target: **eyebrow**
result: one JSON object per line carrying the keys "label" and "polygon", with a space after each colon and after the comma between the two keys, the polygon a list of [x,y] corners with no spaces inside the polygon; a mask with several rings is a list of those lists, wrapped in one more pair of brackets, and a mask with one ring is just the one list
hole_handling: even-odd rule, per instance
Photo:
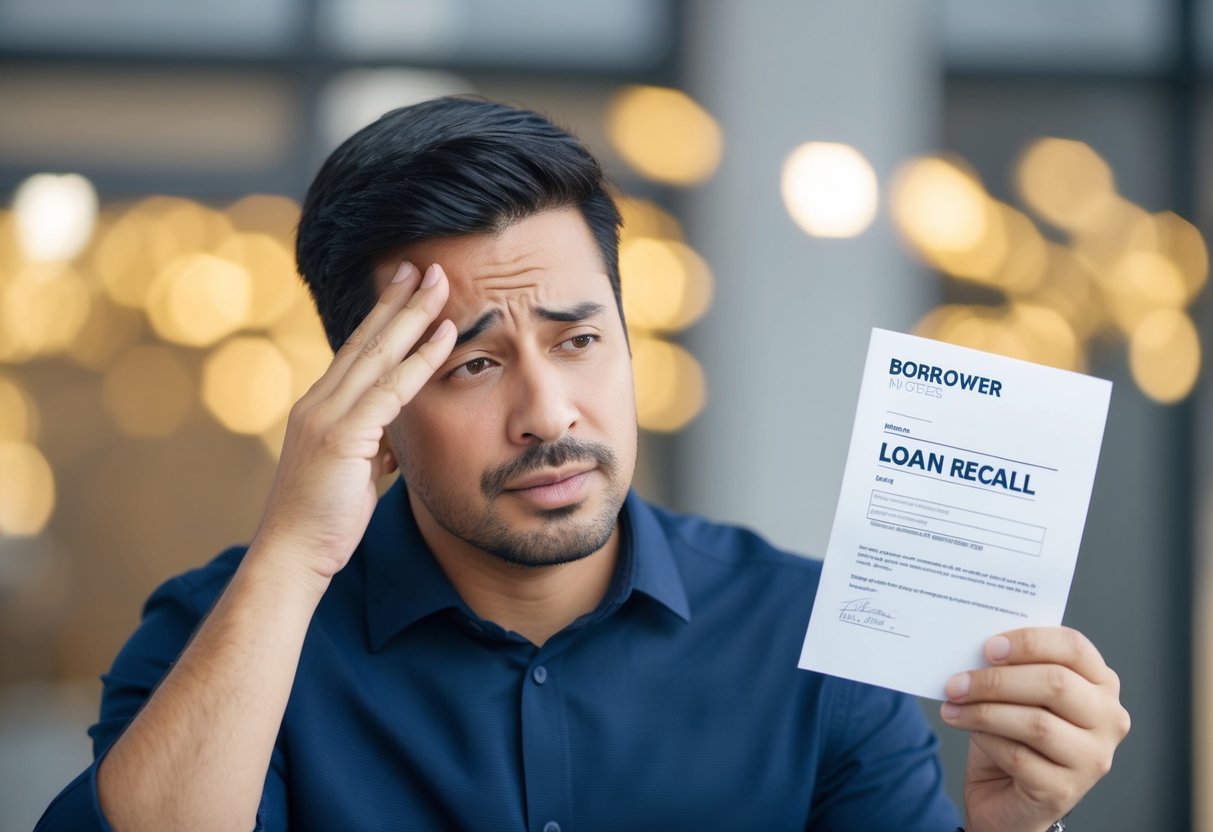
{"label": "eyebrow", "polygon": [[[600,315],[605,309],[604,305],[594,302],[584,302],[566,309],[551,309],[539,307],[534,310],[535,316],[545,320],[559,322],[578,322]],[[501,311],[495,309],[486,313],[470,326],[458,334],[455,346],[459,347],[480,336],[500,320],[502,316]]]}

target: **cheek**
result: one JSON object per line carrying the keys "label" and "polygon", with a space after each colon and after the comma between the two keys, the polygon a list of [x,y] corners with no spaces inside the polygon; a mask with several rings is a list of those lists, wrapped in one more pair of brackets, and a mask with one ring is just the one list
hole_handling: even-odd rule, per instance
{"label": "cheek", "polygon": [[476,430],[483,427],[482,420],[475,419],[466,407],[441,407],[439,402],[417,400],[402,412],[388,427],[388,434],[393,448],[397,453],[403,470],[422,468],[435,471],[453,471],[474,463],[474,449],[483,445],[483,438],[477,435]]}

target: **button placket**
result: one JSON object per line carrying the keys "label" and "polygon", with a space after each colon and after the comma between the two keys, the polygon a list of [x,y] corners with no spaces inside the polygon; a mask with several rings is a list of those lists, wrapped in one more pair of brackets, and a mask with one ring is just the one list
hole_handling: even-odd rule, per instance
{"label": "button placket", "polygon": [[560,832],[571,816],[571,765],[564,703],[553,662],[556,657],[552,652],[540,650],[544,660],[540,663],[538,654],[524,672],[520,701],[520,721],[523,752],[523,774],[529,822],[532,832]]}

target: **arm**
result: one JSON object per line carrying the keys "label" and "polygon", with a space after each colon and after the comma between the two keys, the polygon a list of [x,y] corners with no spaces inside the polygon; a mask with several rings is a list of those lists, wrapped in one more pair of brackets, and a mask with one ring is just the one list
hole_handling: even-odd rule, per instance
{"label": "arm", "polygon": [[985,653],[992,667],[955,675],[947,685],[949,700],[940,709],[947,723],[971,732],[965,787],[965,801],[969,832],[1040,832],[1070,811],[1111,766],[1114,751],[1129,731],[1130,717],[1119,701],[1119,680],[1087,638],[1073,629],[1057,627],[1014,630],[988,640]]}
{"label": "arm", "polygon": [[423,286],[416,268],[404,263],[378,303],[338,353],[328,370],[292,409],[280,466],[258,531],[243,562],[177,662],[97,768],[97,795],[106,818],[117,831],[183,828],[232,830],[252,827],[309,622],[332,577],[348,562],[368,523],[376,501],[375,479],[395,468],[395,460],[383,445],[384,426],[407,404],[454,347],[454,327],[446,321],[409,356],[446,301],[448,286],[440,268],[432,268]]}
{"label": "arm", "polygon": [[938,740],[913,698],[890,690],[839,679],[828,680],[836,691],[831,708],[827,744],[814,794],[812,815],[805,832],[828,832],[867,829],[906,832],[951,832],[960,820],[944,791],[943,767],[938,755]]}

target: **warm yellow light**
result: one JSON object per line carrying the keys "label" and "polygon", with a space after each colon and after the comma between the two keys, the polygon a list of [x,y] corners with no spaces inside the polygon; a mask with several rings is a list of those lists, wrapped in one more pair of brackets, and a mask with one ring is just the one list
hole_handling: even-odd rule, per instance
{"label": "warm yellow light", "polygon": [[1181,309],[1187,296],[1183,275],[1171,260],[1155,252],[1133,250],[1123,255],[1109,271],[1100,275],[1097,284],[1101,291],[1104,305],[1112,321],[1126,334],[1133,333],[1145,318],[1158,309]]}
{"label": "warm yellow light", "polygon": [[26,259],[33,262],[66,262],[76,257],[89,243],[97,217],[98,207],[97,193],[89,180],[78,174],[55,175],[43,173],[29,177],[17,189],[14,195],[13,208],[17,241]]}
{"label": "warm yellow light", "polygon": [[0,207],[0,287],[19,270],[24,261],[18,249],[16,238],[15,224],[11,212],[4,210]]}
{"label": "warm yellow light", "polygon": [[171,342],[198,347],[213,344],[242,326],[247,320],[252,300],[251,278],[246,268],[210,254],[195,253],[181,256],[164,268],[149,292],[147,313],[152,326],[161,337]]}
{"label": "warm yellow light", "polygon": [[257,436],[260,441],[264,450],[270,459],[276,462],[280,459],[286,431],[288,420],[284,417]]}
{"label": "warm yellow light", "polygon": [[999,310],[981,306],[947,305],[935,309],[922,318],[914,327],[915,334],[954,344],[1025,360],[1033,360],[1022,333],[1008,323],[1005,310]]}
{"label": "warm yellow light", "polygon": [[156,267],[161,268],[185,253],[210,250],[233,232],[231,221],[224,214],[194,201],[180,197],[157,195],[142,200],[133,210],[150,220],[147,226],[151,231],[150,244]]}
{"label": "warm yellow light", "polygon": [[115,305],[106,295],[94,295],[87,320],[68,346],[67,353],[73,362],[82,367],[93,370],[101,370],[109,366],[116,357],[136,342],[143,329],[143,316],[137,311],[124,306]]}
{"label": "warm yellow light", "polygon": [[624,89],[612,98],[607,110],[607,129],[610,140],[623,159],[645,177],[663,183],[683,186],[697,184],[709,178],[718,167],[723,151],[722,131],[711,115],[685,93],[674,89],[646,86],[632,86]]}
{"label": "warm yellow light", "polygon": [[675,217],[650,200],[636,197],[616,196],[616,203],[622,217],[621,240],[644,237],[682,241],[684,237],[682,227]]}
{"label": "warm yellow light", "polygon": [[54,477],[49,463],[37,448],[25,442],[0,441],[0,535],[15,537],[35,536],[43,531],[54,509],[55,499]]}
{"label": "warm yellow light", "polygon": [[1000,203],[995,205],[1000,217],[1000,224],[1005,234],[1005,258],[992,275],[990,283],[1010,293],[1027,293],[1040,286],[1046,274],[1048,263],[1048,252],[1045,240],[1028,217],[1011,207]]}
{"label": "warm yellow light", "polygon": [[[982,185],[973,174],[949,160],[927,156],[907,163],[894,176],[891,189],[891,208],[896,225],[911,245],[927,255],[942,253],[969,253],[991,241],[991,205]],[[986,273],[994,270],[987,265],[980,270]],[[994,256],[991,260],[996,268],[998,257]]]}
{"label": "warm yellow light", "polygon": [[1006,321],[1026,349],[1029,361],[1072,371],[1082,371],[1085,365],[1082,345],[1070,323],[1056,310],[1047,306],[1028,303],[1016,303],[1010,308]]}
{"label": "warm yellow light", "polygon": [[1174,263],[1183,277],[1186,299],[1190,300],[1198,294],[1206,283],[1209,267],[1209,260],[1207,246],[1200,231],[1191,223],[1172,212],[1163,212],[1153,216],[1158,236],[1158,250]]}
{"label": "warm yellow light", "polygon": [[297,400],[324,371],[332,361],[333,355],[313,303],[307,292],[300,287],[295,290],[296,300],[288,310],[271,328],[270,335],[292,367],[292,401]]}
{"label": "warm yellow light", "polygon": [[817,142],[799,145],[784,161],[781,178],[781,191],[785,206],[798,226],[812,236],[840,238],[856,236],[867,228],[875,217],[878,200],[877,178],[872,166],[858,150],[846,144]]}
{"label": "warm yellow light", "polygon": [[236,433],[259,434],[268,430],[287,413],[292,403],[292,373],[290,365],[274,343],[265,338],[242,336],[224,343],[207,358],[203,370],[202,398],[207,408],[224,427]]}
{"label": "warm yellow light", "polygon": [[660,339],[640,336],[633,339],[632,344],[638,422],[641,427],[651,431],[670,432],[679,430],[687,424],[701,411],[706,399],[706,386],[701,368],[692,355],[680,347]]}
{"label": "warm yellow light", "polygon": [[300,206],[296,201],[286,196],[265,194],[250,194],[233,203],[224,209],[224,213],[235,228],[241,231],[268,234],[283,242],[293,243],[296,228],[300,215]]}
{"label": "warm yellow light", "polygon": [[709,267],[691,248],[680,242],[640,238],[623,243],[620,250],[620,269],[625,317],[630,325],[644,329],[675,331],[685,328],[704,314],[710,305],[713,289],[713,280]]}
{"label": "warm yellow light", "polygon": [[116,303],[130,308],[141,308],[145,305],[148,292],[156,276],[157,269],[152,257],[149,241],[154,233],[153,221],[136,210],[128,210],[107,224],[92,252],[92,265],[109,297]]}
{"label": "warm yellow light", "polygon": [[1115,199],[1115,184],[1111,167],[1088,145],[1078,141],[1055,138],[1043,138],[1030,145],[1021,158],[1016,171],[1016,182],[1024,201],[1036,214],[1057,227],[1071,231],[1086,229],[1101,221],[1101,217]]}
{"label": "warm yellow light", "polygon": [[1186,397],[1194,386],[1200,371],[1201,355],[1199,336],[1193,323],[1183,311],[1163,308],[1149,315],[1131,333],[1129,349],[1130,367],[1134,380],[1148,397],[1162,403],[1174,403]]}
{"label": "warm yellow light", "polygon": [[1128,251],[1158,251],[1158,225],[1150,214],[1127,200],[1116,197],[1091,225],[1074,234],[1071,246],[1076,255],[1083,259],[1097,275],[1112,268],[1118,259]]}
{"label": "warm yellow light", "polygon": [[1055,310],[1064,317],[1081,340],[1086,340],[1105,324],[1105,312],[1103,302],[1095,287],[1095,279],[1086,261],[1065,247],[1052,243],[1047,243],[1048,257],[1047,277],[1036,290],[1023,297],[1024,301],[1046,306]]}
{"label": "warm yellow light", "polygon": [[267,328],[288,309],[295,299],[295,289],[300,281],[292,255],[280,241],[265,233],[237,233],[229,236],[215,251],[215,255],[241,267],[251,276],[251,302],[245,326],[252,328]]}
{"label": "warm yellow light", "polygon": [[102,396],[105,408],[121,431],[131,436],[148,437],[163,437],[174,433],[184,421],[194,400],[194,387],[189,374],[182,362],[170,348],[157,345],[138,345],[125,352],[110,366],[103,379]]}
{"label": "warm yellow light", "polygon": [[21,361],[34,357],[50,355],[65,349],[81,330],[89,314],[91,299],[87,286],[78,274],[62,266],[43,265],[27,267],[0,288],[0,329],[5,333],[0,339],[0,360]]}
{"label": "warm yellow light", "polygon": [[33,442],[37,439],[38,412],[34,401],[17,379],[4,373],[0,373],[0,441],[15,442]]}

